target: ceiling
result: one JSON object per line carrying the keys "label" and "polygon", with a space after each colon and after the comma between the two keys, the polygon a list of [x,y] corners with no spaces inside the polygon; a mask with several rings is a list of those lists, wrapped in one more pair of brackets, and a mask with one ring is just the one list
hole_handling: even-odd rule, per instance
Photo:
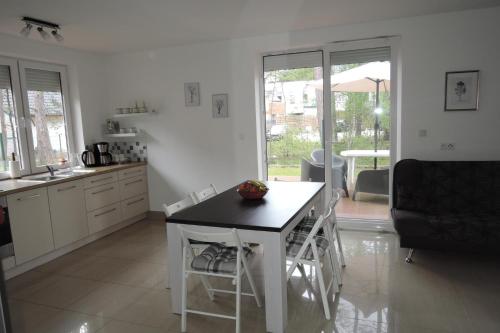
{"label": "ceiling", "polygon": [[[240,37],[244,37],[347,24],[471,9],[500,5],[500,0],[301,0],[82,0],[0,0],[0,32],[20,36],[19,32],[24,25],[18,19],[23,16],[29,16],[58,23],[62,26],[62,33],[65,39],[63,45],[72,48],[98,52],[111,53],[155,48]],[[41,40],[39,34],[33,30],[29,38]],[[51,40],[46,43],[56,43]]]}

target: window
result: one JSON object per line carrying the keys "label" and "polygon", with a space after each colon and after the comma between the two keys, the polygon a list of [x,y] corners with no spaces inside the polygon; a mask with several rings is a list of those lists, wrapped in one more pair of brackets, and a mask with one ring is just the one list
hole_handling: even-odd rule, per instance
{"label": "window", "polygon": [[0,58],[0,176],[5,176],[8,171],[8,161],[14,152],[21,162],[22,173],[26,174],[45,171],[45,165],[54,165],[68,160],[71,144],[68,107],[67,100],[67,87],[65,67],[61,66],[4,58]]}
{"label": "window", "polygon": [[17,119],[11,80],[11,75],[10,66],[6,65],[0,65],[0,173],[8,172],[8,160],[12,153],[19,157],[19,143],[17,133]]}

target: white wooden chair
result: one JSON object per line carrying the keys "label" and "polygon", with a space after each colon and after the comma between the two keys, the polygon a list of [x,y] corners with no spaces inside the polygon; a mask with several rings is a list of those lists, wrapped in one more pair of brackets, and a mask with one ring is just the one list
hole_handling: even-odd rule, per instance
{"label": "white wooden chair", "polygon": [[218,192],[214,184],[210,184],[210,186],[197,192],[193,192],[192,191],[191,196],[195,202],[195,203],[199,203],[208,199],[218,194]]}
{"label": "white wooden chair", "polygon": [[[325,210],[324,214],[325,218],[329,223],[324,226],[324,228],[319,230],[318,233],[323,236],[323,229],[327,230],[326,234],[327,240],[332,244],[337,243],[338,249],[338,253],[336,250],[334,245],[332,251],[332,264],[336,273],[336,279],[339,285],[342,285],[342,280],[341,267],[345,267],[345,262],[342,245],[334,208],[340,199],[341,195],[339,192],[334,192],[333,196]],[[317,219],[314,215],[305,217],[297,226],[293,231],[298,232],[310,233]]]}
{"label": "white wooden chair", "polygon": [[[325,215],[320,215],[315,221],[310,232],[307,233],[300,229],[292,231],[287,237],[286,252],[287,259],[293,262],[287,271],[287,279],[290,279],[294,270],[300,265],[306,264],[315,267],[319,287],[326,319],[330,320],[331,317],[327,297],[329,290],[333,285],[333,293],[338,292],[340,283],[339,279],[340,271],[337,259],[337,255],[335,247],[331,237],[330,219],[337,200],[332,200],[328,206],[327,211]],[[321,262],[321,259],[327,257],[326,263],[323,259],[323,267],[327,262],[332,271],[332,280],[326,285],[324,280]],[[320,230],[323,230],[323,235],[319,234]]]}
{"label": "white wooden chair", "polygon": [[[191,228],[179,225],[178,227],[182,238],[183,249],[182,260],[183,264],[182,269],[182,288],[181,293],[182,297],[181,306],[182,315],[181,324],[181,331],[186,333],[187,325],[187,314],[190,313],[236,320],[236,326],[235,332],[240,333],[241,307],[241,295],[254,296],[258,307],[261,307],[260,299],[256,290],[255,284],[248,267],[247,257],[251,252],[251,250],[243,247],[236,229],[228,230],[227,232],[209,233],[201,233]],[[235,316],[231,316],[218,313],[213,313],[197,310],[187,308],[187,280],[190,274],[199,275],[204,278],[211,276],[233,279],[233,284],[236,284],[236,291],[221,289],[214,289],[209,284],[209,298],[214,301],[214,293],[227,293],[236,295],[236,307]],[[214,243],[208,247],[199,255],[195,257],[191,243],[192,240]],[[247,277],[253,293],[243,293],[241,290],[241,278],[245,273]]]}
{"label": "white wooden chair", "polygon": [[167,218],[171,216],[173,214],[180,211],[192,206],[196,204],[196,200],[193,200],[192,196],[189,196],[184,199],[169,205],[165,204],[163,204],[163,206],[164,212]]}

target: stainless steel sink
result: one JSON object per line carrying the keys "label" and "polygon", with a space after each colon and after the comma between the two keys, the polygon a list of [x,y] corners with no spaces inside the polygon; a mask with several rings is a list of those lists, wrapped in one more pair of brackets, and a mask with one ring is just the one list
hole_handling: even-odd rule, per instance
{"label": "stainless steel sink", "polygon": [[66,178],[63,176],[41,176],[43,177],[38,177],[30,178],[27,180],[40,181],[51,181]]}

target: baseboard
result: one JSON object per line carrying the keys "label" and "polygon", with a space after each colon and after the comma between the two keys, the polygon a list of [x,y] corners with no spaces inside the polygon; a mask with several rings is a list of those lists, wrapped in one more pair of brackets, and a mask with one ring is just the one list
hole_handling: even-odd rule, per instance
{"label": "baseboard", "polygon": [[121,222],[108,228],[95,233],[68,245],[36,258],[30,261],[17,266],[15,266],[5,271],[5,279],[7,280],[53,260],[59,257],[75,250],[112,233],[146,218],[147,213],[145,213]]}
{"label": "baseboard", "polygon": [[148,211],[147,216],[148,219],[153,220],[159,220],[164,221],[165,219],[165,213],[162,211]]}
{"label": "baseboard", "polygon": [[345,218],[337,217],[337,221],[339,224],[340,229],[345,230],[373,231],[380,232],[388,232],[395,233],[396,231],[394,228],[392,220],[363,219]]}

